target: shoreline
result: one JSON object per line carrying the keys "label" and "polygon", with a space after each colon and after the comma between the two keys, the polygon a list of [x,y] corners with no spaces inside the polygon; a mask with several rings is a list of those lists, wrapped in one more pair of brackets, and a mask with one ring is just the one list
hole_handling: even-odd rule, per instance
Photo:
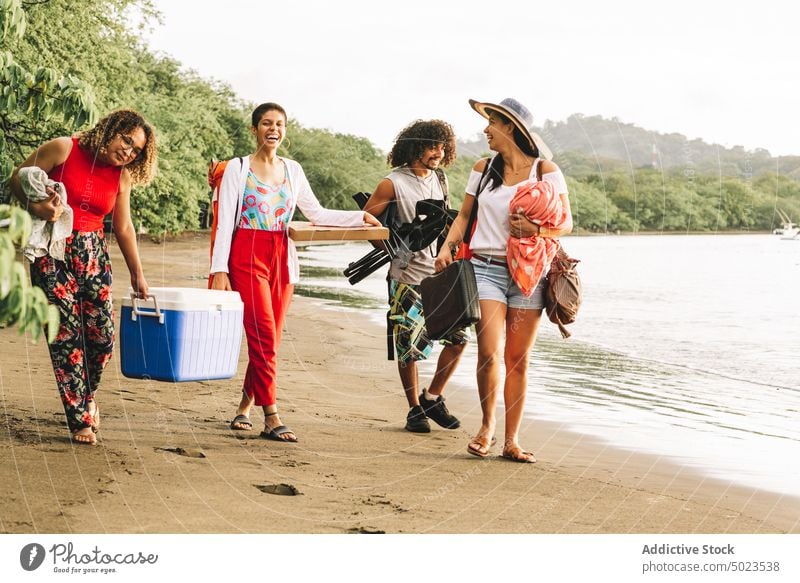
{"label": "shoreline", "polygon": [[[599,438],[567,428],[561,423],[526,413],[520,430],[522,446],[533,442],[539,463],[548,464],[547,472],[559,472],[564,469],[576,480],[589,480],[598,484],[602,488],[633,488],[642,492],[650,491],[662,499],[668,498],[679,499],[685,497],[687,505],[694,502],[693,497],[717,496],[713,506],[726,506],[734,499],[734,506],[746,499],[748,510],[756,508],[770,518],[774,518],[775,511],[783,501],[791,505],[800,504],[800,497],[793,497],[780,492],[756,489],[730,481],[706,476],[696,469],[684,466],[664,456],[610,445]],[[469,438],[480,425],[480,408],[477,398],[477,389],[452,380],[448,385],[447,396],[449,409],[458,413],[464,434],[464,449]],[[795,511],[787,517],[788,532],[800,532]],[[499,458],[500,446],[494,446],[492,453],[500,464],[507,463]],[[373,319],[368,321],[382,338],[383,330]],[[498,434],[503,424],[502,405],[498,410]],[[404,401],[394,420],[399,422],[406,406]],[[395,384],[400,392],[399,380],[395,378]],[[663,485],[663,490],[654,492],[659,485]],[[351,312],[352,308],[345,307],[341,310]],[[604,502],[598,493],[597,502]],[[339,311],[338,307],[331,307],[331,311]],[[536,396],[529,393],[528,400]],[[437,430],[436,425],[431,423],[433,430]],[[731,507],[732,512],[741,511]],[[421,374],[421,384],[425,377]],[[458,449],[453,456],[458,457]],[[526,464],[508,464],[522,466]]]}
{"label": "shoreline", "polygon": [[[44,343],[29,344],[13,330],[0,330],[0,378],[4,418],[0,460],[6,470],[0,480],[5,495],[0,503],[0,529],[7,533],[83,532],[158,533],[363,533],[800,533],[800,499],[714,480],[658,456],[618,449],[549,421],[523,420],[521,443],[537,453],[538,464],[515,464],[499,458],[499,446],[487,460],[466,454],[466,444],[479,423],[479,405],[472,391],[451,384],[447,394],[449,409],[462,420],[462,429],[447,431],[434,426],[430,434],[410,434],[403,429],[406,406],[394,363],[385,360],[383,330],[363,313],[320,306],[318,301],[296,296],[290,310],[279,358],[279,406],[286,424],[297,430],[300,444],[281,444],[257,438],[261,414],[254,413],[255,432],[232,432],[226,427],[235,412],[247,353],[242,349],[237,377],[226,381],[171,384],[123,378],[119,372],[120,356],[117,352],[106,371],[98,399],[104,419],[96,449],[70,444]],[[150,286],[202,287],[207,267],[208,235],[200,234],[164,244],[141,243],[141,252]],[[113,244],[116,306],[128,285],[128,276],[118,250]],[[296,487],[301,496],[282,496],[263,492],[263,487],[285,483]]]}
{"label": "shoreline", "polygon": [[[656,236],[692,236],[715,235],[772,235],[779,237],[771,231],[718,230],[714,231],[645,231],[595,232],[579,230],[571,233],[567,239],[574,237],[605,237]],[[159,246],[167,244],[184,242],[188,239],[209,238],[210,232],[206,230],[198,230],[196,231],[186,231],[179,233],[150,236],[145,232],[140,234],[140,245],[144,243]],[[343,241],[298,241],[294,244],[299,248],[306,246],[333,245],[343,244]]]}
{"label": "shoreline", "polygon": [[[732,230],[702,231],[631,231],[609,232],[602,233],[578,230],[570,234],[569,237],[580,237],[585,236],[589,237],[608,236],[620,237],[633,236],[691,236],[714,235],[775,235],[770,231],[752,231]],[[779,237],[779,235],[774,236]]]}

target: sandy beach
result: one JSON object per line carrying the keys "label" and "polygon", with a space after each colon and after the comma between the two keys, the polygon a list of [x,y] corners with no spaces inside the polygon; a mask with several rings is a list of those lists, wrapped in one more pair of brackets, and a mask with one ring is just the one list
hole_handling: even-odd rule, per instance
{"label": "sandy beach", "polygon": [[[385,360],[384,330],[362,314],[323,306],[315,300],[295,296],[281,347],[278,402],[284,420],[298,434],[300,444],[284,444],[258,439],[261,412],[254,413],[255,432],[229,431],[247,360],[243,345],[237,377],[220,382],[168,383],[128,379],[121,375],[119,353],[108,365],[98,397],[102,419],[97,448],[71,444],[44,342],[33,344],[12,329],[0,329],[0,389],[2,396],[2,432],[0,436],[0,531],[7,533],[728,533],[800,533],[800,499],[716,481],[654,456],[615,449],[549,422],[524,421],[521,443],[537,453],[537,465],[515,464],[499,458],[499,445],[486,460],[467,455],[466,444],[479,423],[480,410],[473,389],[449,387],[448,408],[462,419],[462,429],[449,431],[435,427],[428,435],[410,434],[403,429],[406,406],[394,363]],[[208,258],[207,234],[191,234],[163,244],[143,240],[140,251],[150,286],[204,287]],[[118,249],[113,245],[116,307],[128,286],[128,275]]]}

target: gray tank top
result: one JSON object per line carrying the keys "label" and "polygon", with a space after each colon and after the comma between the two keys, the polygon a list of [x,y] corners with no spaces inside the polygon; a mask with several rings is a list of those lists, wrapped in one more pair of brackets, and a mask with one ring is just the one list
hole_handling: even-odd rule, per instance
{"label": "gray tank top", "polygon": [[[428,199],[442,200],[444,195],[440,181],[435,172],[431,171],[427,177],[423,178],[418,176],[409,168],[404,167],[393,170],[387,177],[393,184],[396,198],[398,218],[403,223],[411,222],[415,216],[416,203],[421,200]],[[436,251],[436,241],[427,248],[415,253],[406,268],[400,269],[392,264],[389,271],[390,277],[403,283],[412,284],[419,284],[421,280],[433,274]]]}

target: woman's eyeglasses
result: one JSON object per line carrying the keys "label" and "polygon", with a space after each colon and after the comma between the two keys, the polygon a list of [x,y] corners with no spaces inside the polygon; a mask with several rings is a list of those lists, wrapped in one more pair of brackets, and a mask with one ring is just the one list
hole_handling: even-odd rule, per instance
{"label": "woman's eyeglasses", "polygon": [[123,134],[119,134],[119,136],[124,145],[123,148],[125,150],[132,151],[136,157],[140,156],[143,150],[135,146],[134,140],[130,136]]}

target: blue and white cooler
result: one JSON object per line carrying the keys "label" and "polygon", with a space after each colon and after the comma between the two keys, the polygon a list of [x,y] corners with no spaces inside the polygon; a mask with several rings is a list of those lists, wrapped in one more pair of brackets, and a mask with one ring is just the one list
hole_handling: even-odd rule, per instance
{"label": "blue and white cooler", "polygon": [[120,339],[123,375],[127,377],[177,382],[232,378],[236,374],[243,329],[243,304],[237,292],[188,288],[150,288],[148,300],[136,299],[129,287],[129,297],[122,300]]}

